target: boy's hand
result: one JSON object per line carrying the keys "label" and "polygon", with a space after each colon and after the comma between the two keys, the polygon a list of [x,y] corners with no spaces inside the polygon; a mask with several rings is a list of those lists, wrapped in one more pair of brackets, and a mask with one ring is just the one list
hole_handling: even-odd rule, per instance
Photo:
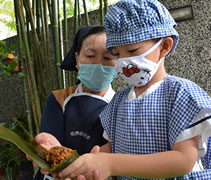
{"label": "boy's hand", "polygon": [[68,166],[66,168],[59,172],[58,176],[61,177],[68,175],[72,178],[77,177],[77,179],[86,179],[93,180],[91,179],[97,180],[101,180],[107,178],[110,174],[108,158],[107,157],[108,153],[100,153],[99,150],[100,150],[99,146],[96,146],[92,149],[91,153],[85,154],[81,156]]}

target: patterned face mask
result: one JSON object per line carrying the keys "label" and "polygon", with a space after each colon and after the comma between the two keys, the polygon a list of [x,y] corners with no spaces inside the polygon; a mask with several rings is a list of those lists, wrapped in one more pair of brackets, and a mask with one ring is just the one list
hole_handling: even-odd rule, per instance
{"label": "patterned face mask", "polygon": [[119,58],[121,59],[116,60],[115,65],[115,70],[120,77],[125,81],[131,85],[138,86],[138,87],[143,86],[145,86],[152,78],[157,71],[159,66],[162,61],[162,59],[157,63],[155,63],[145,58],[145,56],[149,55],[152,52],[160,45],[163,39],[162,37],[151,49],[150,49],[142,55],[124,58]]}

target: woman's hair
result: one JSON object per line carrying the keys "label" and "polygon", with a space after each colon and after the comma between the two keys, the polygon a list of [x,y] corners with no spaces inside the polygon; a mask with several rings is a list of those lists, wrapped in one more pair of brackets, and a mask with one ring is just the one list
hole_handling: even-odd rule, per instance
{"label": "woman's hair", "polygon": [[77,49],[77,53],[80,54],[80,51],[84,41],[85,41],[86,38],[92,35],[102,34],[105,33],[104,26],[94,26],[92,29],[88,30],[86,34],[85,34],[79,39]]}

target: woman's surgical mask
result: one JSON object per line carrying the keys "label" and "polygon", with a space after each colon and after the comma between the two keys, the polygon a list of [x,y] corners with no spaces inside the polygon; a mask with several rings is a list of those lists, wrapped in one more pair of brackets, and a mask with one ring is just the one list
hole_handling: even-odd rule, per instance
{"label": "woman's surgical mask", "polygon": [[98,92],[103,90],[106,89],[116,76],[115,68],[111,66],[106,66],[99,64],[79,64],[80,69],[79,70],[79,74],[77,78],[81,81],[83,85],[90,89],[90,90]]}
{"label": "woman's surgical mask", "polygon": [[120,77],[125,81],[131,85],[138,86],[138,87],[146,85],[152,78],[155,74],[157,71],[159,66],[162,61],[162,59],[157,63],[155,63],[145,58],[145,56],[149,55],[152,52],[160,45],[163,39],[162,37],[151,49],[150,49],[142,55],[124,58],[119,58],[121,59],[116,60],[115,65],[115,70]]}

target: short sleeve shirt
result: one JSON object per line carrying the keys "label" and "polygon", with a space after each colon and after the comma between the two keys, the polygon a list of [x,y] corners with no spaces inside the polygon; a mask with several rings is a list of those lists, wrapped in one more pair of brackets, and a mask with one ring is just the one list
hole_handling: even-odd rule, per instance
{"label": "short sleeve shirt", "polygon": [[[111,142],[112,150],[113,153],[142,154],[149,154],[171,150],[173,146],[178,140],[179,137],[181,141],[199,135],[204,142],[211,134],[211,99],[208,94],[193,82],[185,79],[167,75],[166,79],[163,81],[157,89],[144,97],[132,100],[128,100],[128,95],[132,87],[130,87],[117,92],[113,99],[100,115],[102,125]],[[199,118],[199,114],[205,109],[207,113]],[[185,136],[184,133],[188,133]]]}

